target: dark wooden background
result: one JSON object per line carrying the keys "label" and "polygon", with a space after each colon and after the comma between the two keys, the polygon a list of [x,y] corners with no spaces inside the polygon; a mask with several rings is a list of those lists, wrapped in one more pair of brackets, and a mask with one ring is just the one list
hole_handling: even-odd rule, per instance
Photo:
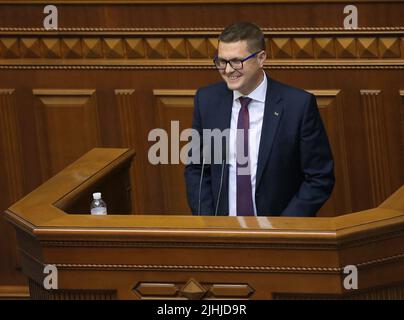
{"label": "dark wooden background", "polygon": [[[216,38],[223,27],[236,20],[252,20],[264,29],[267,39],[268,62],[265,69],[273,78],[310,91],[316,95],[335,156],[337,182],[332,197],[320,211],[319,216],[333,216],[374,207],[404,183],[404,71],[404,3],[397,1],[355,1],[347,3],[339,1],[244,1],[240,4],[215,1],[167,1],[133,2],[119,5],[116,1],[79,1],[75,4],[65,4],[61,1],[53,1],[59,12],[59,30],[50,32],[42,29],[44,1],[0,2],[0,212],[29,192],[90,149],[97,146],[134,148],[137,154],[132,177],[134,184],[133,212],[148,214],[189,214],[186,199],[182,165],[153,166],[148,161],[148,132],[155,127],[169,129],[170,121],[179,120],[181,130],[191,125],[193,95],[196,89],[221,79],[210,63],[217,46]],[[26,284],[20,272],[13,230],[0,218],[0,298],[3,289]],[[360,28],[356,30],[343,30],[343,9],[346,4],[354,4],[358,7]]]}

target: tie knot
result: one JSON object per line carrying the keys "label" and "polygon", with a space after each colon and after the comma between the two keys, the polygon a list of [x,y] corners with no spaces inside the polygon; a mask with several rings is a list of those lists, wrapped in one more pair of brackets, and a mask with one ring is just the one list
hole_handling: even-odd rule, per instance
{"label": "tie knot", "polygon": [[239,100],[241,104],[242,109],[243,108],[246,108],[252,100],[251,98],[247,97],[240,97]]}

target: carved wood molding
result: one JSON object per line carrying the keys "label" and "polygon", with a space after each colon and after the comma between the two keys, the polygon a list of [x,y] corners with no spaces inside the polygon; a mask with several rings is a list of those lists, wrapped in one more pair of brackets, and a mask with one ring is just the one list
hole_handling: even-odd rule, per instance
{"label": "carved wood molding", "polygon": [[[212,60],[217,50],[217,37],[222,29],[216,28],[209,29],[195,28],[104,28],[64,28],[57,31],[48,31],[38,28],[0,28],[0,68],[5,69],[157,69],[214,69]],[[349,31],[337,28],[263,28],[266,35],[268,62],[265,67],[270,68],[348,69],[387,68],[400,69],[404,68],[404,28],[366,28]]]}
{"label": "carved wood molding", "polygon": [[[118,33],[126,35],[157,35],[162,33],[172,35],[211,35],[218,36],[223,29],[222,27],[174,27],[170,28],[158,27],[75,27],[61,27],[56,30],[50,30],[40,27],[0,27],[0,34],[9,35],[17,35],[21,33],[35,33],[35,35],[59,35],[62,33],[72,35],[84,35],[90,32],[95,34]],[[261,27],[261,30],[267,35],[274,33],[312,33],[332,34],[337,33],[340,35],[365,34],[372,35],[376,33],[382,33],[387,32],[395,34],[402,34],[404,27],[400,26],[364,27],[359,27],[356,29],[346,29],[342,27],[335,27],[332,26],[328,27]]]}
{"label": "carved wood molding", "polygon": [[373,236],[369,236],[365,238],[354,239],[347,239],[338,243],[332,243],[328,244],[324,243],[237,243],[231,244],[214,242],[216,243],[202,242],[181,242],[177,241],[167,242],[121,241],[68,241],[64,240],[60,241],[44,240],[40,241],[42,246],[47,247],[110,247],[125,248],[129,247],[156,248],[182,248],[192,247],[199,248],[246,248],[292,248],[297,250],[302,249],[317,249],[328,250],[343,249],[361,246],[379,241],[402,237],[404,236],[404,230],[395,230],[395,231]]}
{"label": "carved wood molding", "polygon": [[0,300],[6,300],[10,299],[11,300],[15,300],[30,299],[30,295],[29,291],[28,286],[16,285],[0,285]]}
{"label": "carved wood molding", "polygon": [[148,264],[143,265],[137,264],[60,264],[56,263],[57,270],[79,270],[87,269],[90,270],[111,270],[115,269],[126,270],[134,270],[155,271],[159,270],[172,271],[198,271],[213,272],[217,271],[224,272],[222,271],[231,272],[243,272],[241,271],[250,272],[285,272],[316,273],[341,273],[344,268],[334,267],[314,267],[278,266],[238,266],[216,265],[170,265]]}
{"label": "carved wood molding", "polygon": [[[206,265],[178,265],[156,264],[93,264],[79,263],[75,264],[71,263],[55,263],[46,261],[46,264],[53,264],[60,270],[110,270],[117,269],[122,270],[155,271],[159,270],[172,271],[205,271],[214,272],[218,271],[235,272],[245,271],[250,272],[279,272],[322,273],[331,273],[335,274],[342,273],[345,267],[333,267],[289,266],[252,266]],[[357,263],[355,264],[358,269],[363,269],[386,263],[396,263],[404,260],[404,253],[399,254]],[[44,266],[45,263],[39,260],[24,250],[20,248],[21,254],[35,263]]]}
{"label": "carved wood molding", "polygon": [[47,290],[33,279],[29,278],[28,280],[31,296],[30,298],[34,300],[116,300],[116,290]]}
{"label": "carved wood molding", "polygon": [[[313,267],[291,266],[252,266],[206,265],[187,265],[151,264],[103,264],[99,263],[95,264],[81,263],[57,263],[46,261],[46,262],[39,260],[39,259],[20,247],[20,252],[22,256],[38,266],[42,271],[45,264],[51,264],[56,266],[58,270],[122,270],[154,271],[160,270],[171,271],[205,271],[213,272],[217,271],[236,272],[244,271],[253,272],[291,272],[314,273],[342,273],[343,268],[339,267]],[[361,264],[369,266],[375,263],[383,263],[401,260],[404,258],[404,254],[388,257],[382,259],[367,261]]]}
{"label": "carved wood molding", "polygon": [[321,294],[283,293],[273,292],[272,296],[274,300],[307,300],[305,299],[314,300],[358,300],[404,300],[404,283],[398,283],[396,284],[392,284],[387,287],[381,287],[369,289],[361,290],[353,290],[350,292],[345,292],[344,295],[326,294]]}
{"label": "carved wood molding", "polygon": [[[119,65],[107,65],[106,62],[99,63],[103,65],[90,65],[64,64],[56,65],[54,61],[48,61],[49,65],[23,64],[12,64],[6,65],[2,64],[0,59],[0,70],[61,70],[65,71],[72,70],[130,70],[142,70],[146,71],[159,70],[215,70],[215,67],[201,63],[200,65],[194,65],[186,63],[177,66],[175,63],[171,64],[169,60],[164,61],[165,64],[156,62],[147,66],[141,63],[129,65],[124,61],[114,63]],[[283,62],[267,63],[264,67],[265,70],[305,70],[309,69],[320,70],[384,70],[400,70],[404,69],[404,62],[400,60],[396,62],[392,61],[386,61],[385,63],[371,62],[363,60],[359,60],[351,63],[337,63],[329,64],[320,61],[315,63],[299,62],[291,61]],[[40,61],[43,63],[47,61]]]}
{"label": "carved wood molding", "polygon": [[[270,3],[274,4],[277,3],[295,3],[302,4],[319,3],[324,4],[325,0],[304,0],[300,1],[296,0],[54,0],[51,4],[76,4],[80,5],[85,4],[109,4],[113,5],[118,4],[147,4],[151,5],[156,4],[219,4],[227,3],[234,4],[250,4],[261,3],[259,4]],[[45,0],[0,0],[0,4],[49,4],[49,1]],[[349,3],[355,4],[356,3],[390,3],[399,2],[403,0],[387,0],[383,1],[377,0],[354,0]],[[328,0],[327,3],[346,3],[346,0]]]}
{"label": "carved wood molding", "polygon": [[276,248],[280,249],[283,248],[304,249],[326,249],[333,250],[337,248],[335,245],[317,244],[302,244],[298,243],[292,244],[279,244],[273,243],[263,244],[253,243],[255,244],[241,243],[234,244],[218,243],[203,243],[195,242],[191,243],[175,242],[144,242],[138,241],[134,242],[128,241],[123,242],[119,241],[112,241],[108,242],[96,241],[41,241],[41,245],[48,247],[99,247],[134,248],[140,247],[143,248],[191,248],[244,248]]}
{"label": "carved wood molding", "polygon": [[[343,267],[320,267],[284,266],[249,266],[209,265],[185,265],[139,264],[67,264],[55,263],[56,267],[61,270],[72,269],[109,270],[113,269],[128,270],[140,270],[155,271],[159,270],[172,271],[205,271],[213,272],[217,271],[238,272],[246,271],[247,272],[287,272],[312,273],[342,273],[344,269]],[[361,269],[368,268],[377,265],[402,261],[404,258],[404,253],[377,259],[366,261],[356,264],[357,269]]]}
{"label": "carved wood molding", "polygon": [[230,299],[228,298],[247,299],[256,291],[249,284],[239,283],[215,283],[199,281],[193,278],[186,282],[139,282],[133,287],[132,291],[143,299],[152,299],[161,297],[180,298],[196,299],[209,298],[215,298]]}

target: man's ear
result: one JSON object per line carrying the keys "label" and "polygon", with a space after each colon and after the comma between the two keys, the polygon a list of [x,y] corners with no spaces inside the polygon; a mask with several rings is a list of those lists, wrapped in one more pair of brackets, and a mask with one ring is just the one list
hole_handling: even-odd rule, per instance
{"label": "man's ear", "polygon": [[258,55],[258,60],[261,67],[263,67],[265,61],[267,57],[266,51],[265,50],[261,51]]}

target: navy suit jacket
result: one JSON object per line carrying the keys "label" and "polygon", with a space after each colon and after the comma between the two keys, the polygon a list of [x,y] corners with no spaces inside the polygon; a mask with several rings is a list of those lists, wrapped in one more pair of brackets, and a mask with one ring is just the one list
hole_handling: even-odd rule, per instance
{"label": "navy suit jacket", "polygon": [[[328,140],[318,109],[315,96],[303,90],[286,85],[267,77],[268,83],[257,165],[255,199],[258,216],[314,216],[331,194],[335,182],[333,159]],[[219,196],[219,191],[222,172],[222,164],[205,165],[200,200],[199,199],[199,189],[202,164],[190,164],[186,165],[185,174],[188,202],[193,214],[197,215],[200,204],[200,215],[228,215],[228,163],[223,168],[223,176],[222,189]],[[225,82],[221,82],[197,90],[194,103],[193,128],[197,130],[202,134],[202,129],[218,129],[223,130],[230,127],[231,114],[233,102],[233,92],[228,89]]]}

